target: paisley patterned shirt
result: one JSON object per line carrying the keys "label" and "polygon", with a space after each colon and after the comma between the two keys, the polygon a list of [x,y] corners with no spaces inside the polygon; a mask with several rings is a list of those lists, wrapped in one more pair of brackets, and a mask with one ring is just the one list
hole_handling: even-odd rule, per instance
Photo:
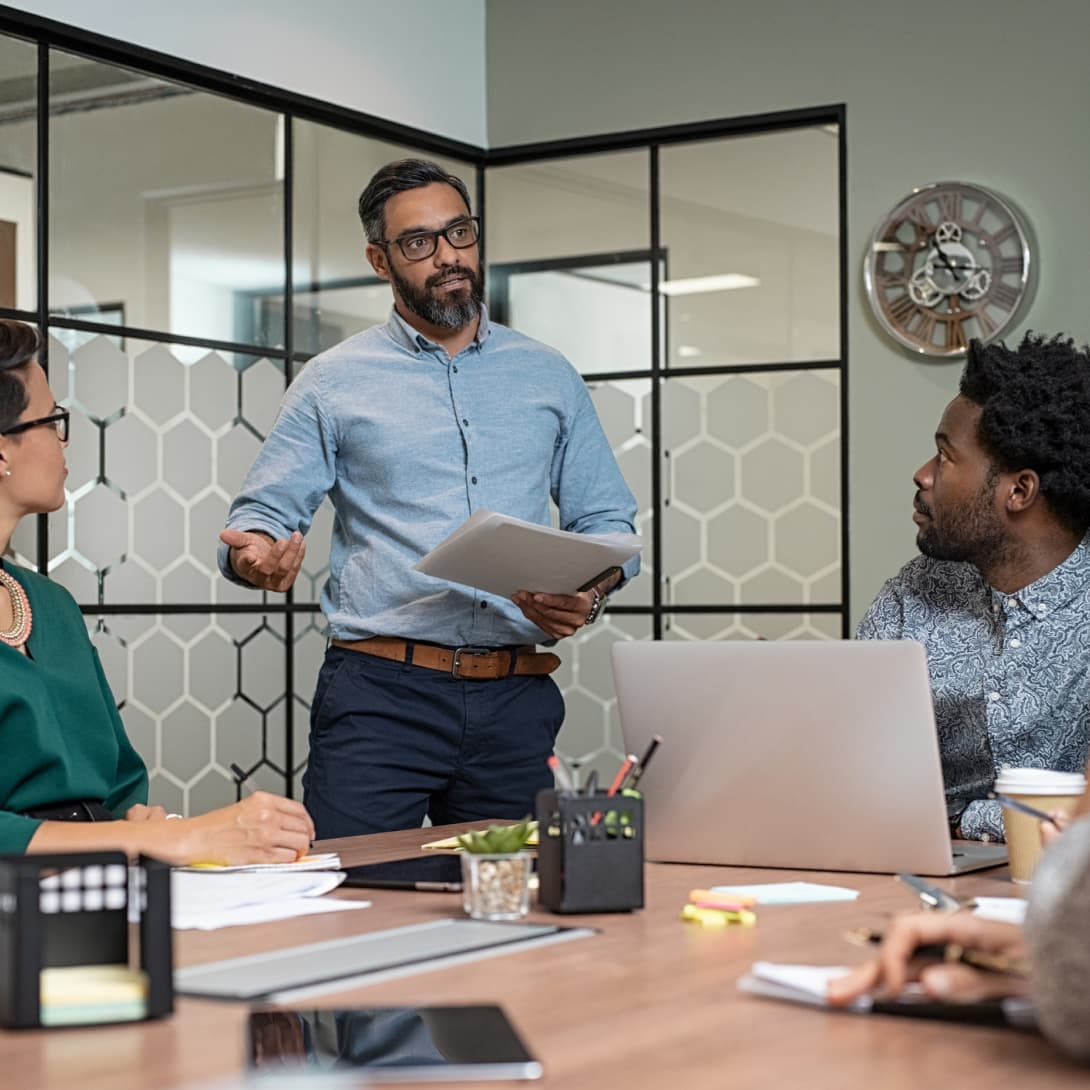
{"label": "paisley patterned shirt", "polygon": [[970,564],[917,557],[885,584],[859,625],[857,639],[914,639],[926,647],[950,819],[959,820],[963,836],[974,839],[1004,837],[1000,806],[986,798],[1001,767],[1035,767],[1074,772],[1083,771],[1090,742],[1090,533],[1062,564],[1020,591],[1005,595],[986,584],[978,569]]}

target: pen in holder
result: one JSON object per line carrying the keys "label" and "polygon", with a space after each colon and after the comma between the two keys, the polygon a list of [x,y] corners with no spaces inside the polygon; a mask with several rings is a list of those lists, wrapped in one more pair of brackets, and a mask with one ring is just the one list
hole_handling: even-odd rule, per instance
{"label": "pen in holder", "polygon": [[536,796],[538,827],[538,905],[558,913],[627,911],[644,906],[643,800],[635,796],[606,794],[574,795],[544,789]]}

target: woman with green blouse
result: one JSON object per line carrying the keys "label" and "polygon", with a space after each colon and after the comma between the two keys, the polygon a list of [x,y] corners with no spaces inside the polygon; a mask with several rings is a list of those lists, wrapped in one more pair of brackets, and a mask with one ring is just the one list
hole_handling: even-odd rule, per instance
{"label": "woman with green blouse", "polygon": [[[147,807],[148,779],[144,764],[128,740],[96,652],[87,635],[80,610],[70,595],[53,581],[3,560],[0,564],[0,822],[0,854],[113,849],[144,853],[172,862],[287,862],[305,853],[314,835],[313,823],[300,803],[261,791],[238,803],[197,817],[169,820],[161,807]],[[35,359],[40,343],[35,329],[22,323],[0,319],[0,555],[5,555],[19,519],[63,507],[68,413],[56,405],[44,371]]]}

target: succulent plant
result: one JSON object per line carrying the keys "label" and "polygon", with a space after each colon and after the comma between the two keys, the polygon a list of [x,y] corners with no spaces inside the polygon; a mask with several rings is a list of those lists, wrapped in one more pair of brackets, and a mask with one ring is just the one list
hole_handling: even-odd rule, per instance
{"label": "succulent plant", "polygon": [[528,816],[516,825],[494,825],[485,830],[471,830],[457,838],[459,843],[467,852],[475,854],[512,854],[524,849],[536,830],[538,824]]}

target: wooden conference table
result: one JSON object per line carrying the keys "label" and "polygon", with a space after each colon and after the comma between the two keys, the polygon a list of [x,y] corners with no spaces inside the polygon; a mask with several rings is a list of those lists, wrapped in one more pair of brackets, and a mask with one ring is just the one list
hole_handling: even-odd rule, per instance
{"label": "wooden conference table", "polygon": [[[828,1012],[750,997],[737,991],[734,982],[756,959],[821,964],[854,963],[866,954],[841,938],[849,926],[881,927],[891,913],[917,906],[909,891],[889,876],[647,864],[647,908],[631,914],[561,917],[531,911],[531,918],[600,928],[600,934],[328,994],[307,1003],[314,1006],[496,1002],[503,1005],[544,1067],[543,1087],[645,1090],[874,1088],[908,1090],[937,1086],[1046,1089],[1088,1086],[1088,1070],[1066,1060],[1041,1038],[1011,1031],[905,1018]],[[244,1005],[182,999],[172,1017],[157,1023],[51,1031],[0,1031],[0,1084],[7,1090],[150,1090],[154,1088],[242,1086]],[[372,909],[206,932],[176,932],[176,962],[186,965],[461,914],[459,894],[347,889],[334,895],[372,900]],[[862,891],[856,902],[760,908],[755,928],[705,928],[677,918],[690,889],[715,884],[797,879],[840,883]],[[411,855],[423,841],[465,828],[454,826],[324,842],[318,850],[338,850],[347,865]],[[960,895],[1013,895],[1005,868],[940,883]]]}

